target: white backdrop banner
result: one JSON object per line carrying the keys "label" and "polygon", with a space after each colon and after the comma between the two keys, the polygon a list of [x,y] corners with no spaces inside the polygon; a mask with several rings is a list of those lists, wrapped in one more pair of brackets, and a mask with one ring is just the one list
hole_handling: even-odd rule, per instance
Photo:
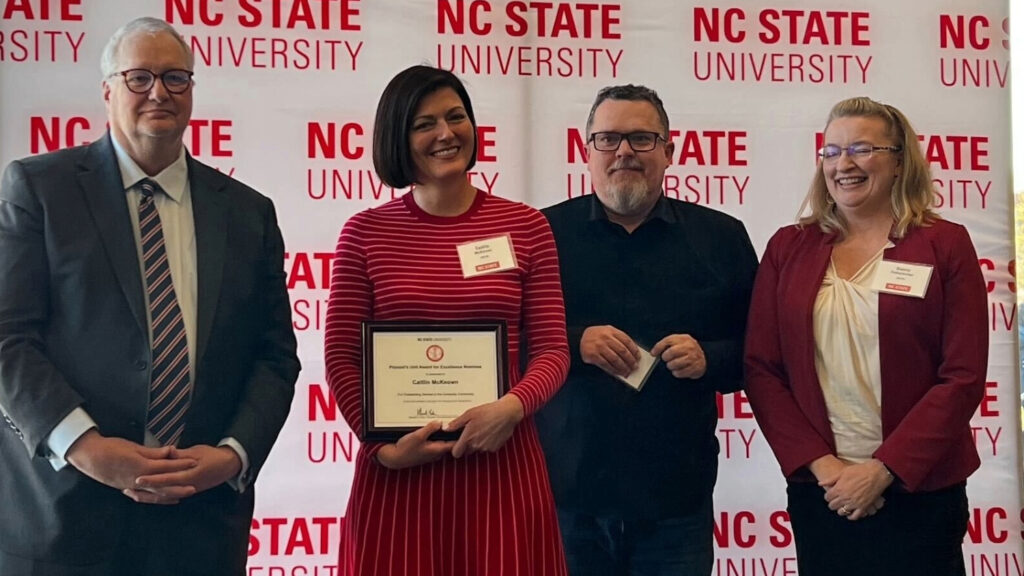
{"label": "white backdrop banner", "polygon": [[[759,253],[775,229],[792,221],[811,177],[824,120],[832,103],[862,94],[898,106],[914,122],[933,170],[940,213],[969,227],[988,284],[991,343],[988,391],[972,423],[983,466],[969,481],[970,527],[964,543],[968,575],[1021,576],[1024,572],[1016,334],[1017,328],[1010,173],[1008,2],[965,0],[814,0],[702,2],[671,0],[633,0],[576,2],[516,0],[0,0],[0,162],[95,140],[106,130],[99,71],[100,52],[111,32],[134,16],[164,17],[180,30],[196,54],[195,108],[186,143],[193,156],[263,191],[275,200],[286,241],[288,282],[303,366],[290,418],[260,478],[249,552],[250,576],[333,576],[358,441],[346,426],[324,382],[322,343],[331,264],[336,236],[348,216],[406,193],[380,183],[371,162],[372,121],[378,97],[392,75],[411,64],[426,63],[452,70],[465,81],[477,109],[479,158],[470,179],[480,189],[541,208],[592,191],[583,153],[586,115],[597,89],[610,84],[641,83],[658,90],[669,112],[677,151],[663,183],[666,195],[725,211],[743,220]],[[782,476],[742,393],[721,397],[718,435],[722,448],[716,500],[716,576],[789,576],[797,573]]]}

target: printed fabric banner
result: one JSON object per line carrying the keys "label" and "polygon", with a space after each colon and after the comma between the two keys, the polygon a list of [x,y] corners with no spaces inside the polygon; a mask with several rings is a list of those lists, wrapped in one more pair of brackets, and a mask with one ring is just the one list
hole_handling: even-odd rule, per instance
{"label": "printed fabric banner", "polygon": [[[478,162],[469,176],[476,188],[541,208],[592,191],[584,157],[586,115],[598,89],[611,84],[641,83],[658,91],[668,110],[676,147],[664,181],[665,195],[724,211],[744,221],[759,254],[776,228],[793,222],[811,177],[826,115],[836,100],[863,95],[897,106],[914,122],[933,172],[939,213],[969,228],[988,285],[991,346],[986,394],[972,424],[983,467],[969,479],[970,522],[964,545],[968,575],[1021,576],[1024,570],[1015,268],[1010,172],[1009,7],[1007,2],[850,0],[731,1],[626,0],[582,2],[497,0],[0,0],[0,162],[97,140],[106,130],[99,63],[102,48],[113,30],[136,16],[164,17],[181,32],[195,53],[194,113],[185,141],[192,155],[273,198],[285,238],[287,281],[303,367],[290,417],[257,483],[257,508],[250,532],[250,576],[332,576],[358,442],[341,417],[324,381],[323,332],[334,244],[347,217],[406,193],[383,184],[372,169],[372,124],[378,97],[391,76],[410,65],[424,63],[452,70],[466,82],[478,118]],[[742,392],[719,399],[720,470],[715,496],[715,576],[794,575],[797,571],[783,477]]]}

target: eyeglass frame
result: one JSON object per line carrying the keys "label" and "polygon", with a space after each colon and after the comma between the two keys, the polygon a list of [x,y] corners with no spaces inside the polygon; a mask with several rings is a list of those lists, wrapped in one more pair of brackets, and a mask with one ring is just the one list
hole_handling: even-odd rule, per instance
{"label": "eyeglass frame", "polygon": [[[868,144],[853,144],[853,145],[842,147],[834,145],[826,145],[821,147],[817,152],[818,158],[824,163],[831,163],[838,162],[844,151],[851,161],[855,161],[856,159],[867,160],[877,151],[886,151],[898,153],[903,151],[903,147],[894,145],[888,146],[876,146]],[[825,157],[825,151],[828,147],[838,150],[838,154],[830,157]]]}
{"label": "eyeglass frame", "polygon": [[[186,93],[194,84],[193,77],[195,72],[184,69],[170,69],[158,74],[151,70],[144,68],[134,68],[112,73],[109,77],[117,76],[121,76],[127,89],[131,92],[137,94],[145,94],[151,91],[154,87],[158,79],[163,85],[165,90],[169,93],[177,95]],[[146,88],[141,90],[136,90],[129,86],[127,75],[133,72],[146,72],[152,77]],[[183,73],[187,74],[189,80],[185,87],[179,91],[174,90],[169,87],[165,81],[165,76],[171,73]]]}
{"label": "eyeglass frame", "polygon": [[[659,140],[666,142],[668,141],[659,132],[649,131],[637,131],[626,133],[611,131],[598,131],[592,133],[588,139],[588,143],[592,144],[595,150],[603,152],[610,152],[617,151],[621,146],[623,140],[627,141],[632,152],[646,152],[655,150]],[[600,134],[613,134],[618,135],[619,139],[615,146],[611,148],[603,149],[599,148],[596,142],[596,137]],[[649,148],[637,149],[631,139],[633,135],[654,135],[654,144]]]}

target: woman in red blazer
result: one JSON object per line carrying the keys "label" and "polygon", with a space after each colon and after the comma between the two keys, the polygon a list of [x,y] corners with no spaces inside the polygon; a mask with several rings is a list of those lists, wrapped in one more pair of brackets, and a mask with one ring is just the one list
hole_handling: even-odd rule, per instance
{"label": "woman in red blazer", "polygon": [[769,242],[757,275],[748,324],[745,362],[747,390],[755,415],[788,480],[788,502],[801,576],[856,574],[965,574],[961,545],[967,524],[966,478],[981,464],[970,431],[970,420],[983,396],[987,363],[986,291],[975,251],[965,227],[941,219],[931,209],[935,202],[931,176],[914,131],[901,111],[864,97],[840,101],[830,112],[815,174],[798,224],[781,228]]}

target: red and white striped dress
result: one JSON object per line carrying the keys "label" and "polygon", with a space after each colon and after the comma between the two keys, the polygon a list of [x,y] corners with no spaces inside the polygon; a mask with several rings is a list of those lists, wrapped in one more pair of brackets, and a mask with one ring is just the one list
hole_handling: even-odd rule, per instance
{"label": "red and white striped dress", "polygon": [[[449,456],[430,464],[394,471],[381,466],[373,457],[380,444],[363,444],[358,455],[342,538],[339,567],[342,575],[376,576],[401,575],[466,576],[564,576],[564,560],[546,468],[531,415],[557,391],[567,375],[569,360],[556,249],[546,219],[534,208],[479,192],[469,211],[457,217],[435,217],[420,210],[410,194],[352,217],[341,232],[334,261],[325,335],[327,381],[347,422],[357,434],[361,432],[360,322],[364,320],[427,320],[504,319],[508,326],[510,392],[521,400],[527,415],[501,450],[455,459]],[[517,262],[517,269],[464,279],[455,245],[502,235],[511,235]],[[524,333],[529,361],[524,375],[519,371],[520,333]]]}

